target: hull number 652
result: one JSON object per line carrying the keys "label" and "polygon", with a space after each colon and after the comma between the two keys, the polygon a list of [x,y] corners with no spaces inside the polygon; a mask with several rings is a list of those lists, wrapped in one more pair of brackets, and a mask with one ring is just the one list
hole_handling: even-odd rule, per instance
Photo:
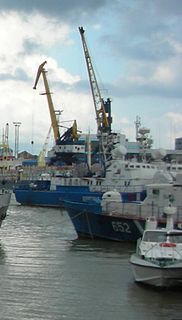
{"label": "hull number 652", "polygon": [[127,233],[131,233],[130,226],[129,227],[128,223],[116,221],[112,221],[112,226],[114,231],[117,232]]}

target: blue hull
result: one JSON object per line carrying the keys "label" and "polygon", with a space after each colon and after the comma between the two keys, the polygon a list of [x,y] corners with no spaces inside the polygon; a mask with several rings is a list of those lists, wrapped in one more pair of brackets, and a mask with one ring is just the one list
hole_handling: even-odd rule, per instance
{"label": "blue hull", "polygon": [[[118,215],[110,215],[102,213],[101,206],[97,204],[91,203],[93,204],[65,201],[65,207],[72,222],[78,237],[95,239],[98,238],[115,241],[124,242],[135,242],[142,236],[145,226],[146,219],[139,217],[139,216],[134,218],[130,215],[126,216]],[[158,220],[158,227],[165,227],[166,223],[166,218]],[[179,221],[175,221],[175,228],[178,229],[178,225]]]}
{"label": "blue hull", "polygon": [[16,201],[19,203],[23,205],[34,206],[56,207],[60,207],[62,203],[61,199],[60,198],[60,192],[44,191],[23,190],[22,190],[16,190],[15,192],[14,190]]}
{"label": "blue hull", "polygon": [[21,189],[17,188],[14,190],[15,196],[17,202],[23,205],[35,206],[58,207],[63,207],[64,205],[64,201],[67,200],[76,201],[99,202],[102,197],[102,193],[100,192],[93,192],[87,191],[87,186],[83,191],[79,188],[71,187],[64,187],[60,188],[60,187],[56,190],[41,190],[25,189]]}
{"label": "blue hull", "polygon": [[77,233],[78,237],[84,237],[94,239],[99,238],[107,240],[117,241],[122,242],[126,241],[129,242],[135,242],[142,235],[145,225],[145,220],[140,218],[141,219],[135,219],[128,217],[109,216],[101,213],[101,206],[89,204],[91,205],[81,203],[77,203],[66,201],[65,203],[65,207]]}
{"label": "blue hull", "polygon": [[[31,183],[22,183],[15,188],[14,190],[16,201],[22,205],[37,206],[57,207],[64,206],[64,200],[79,202],[94,203],[92,202],[99,203],[102,198],[103,192],[93,192],[89,191],[89,187],[85,186],[57,186],[56,190],[50,190],[50,183],[44,183],[41,181],[37,181],[34,188],[30,187]],[[140,196],[141,201],[146,197],[146,192],[142,191],[139,195],[135,193],[122,192],[122,198],[124,202],[135,201],[136,197]]]}

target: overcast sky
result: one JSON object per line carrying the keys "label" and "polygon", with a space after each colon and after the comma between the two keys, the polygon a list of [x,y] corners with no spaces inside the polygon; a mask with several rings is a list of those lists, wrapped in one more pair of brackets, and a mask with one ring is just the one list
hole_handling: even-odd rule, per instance
{"label": "overcast sky", "polygon": [[[135,140],[135,125],[136,115],[140,116],[142,125],[150,128],[154,143],[154,147],[174,148],[174,138],[182,136],[182,108],[181,104],[182,92],[182,0],[154,0],[150,1],[142,0],[43,0],[0,0],[0,42],[1,46],[0,55],[0,134],[3,135],[3,128],[9,123],[9,144],[14,150],[14,127],[13,122],[21,122],[19,151],[26,150],[37,154],[43,146],[50,127],[50,119],[46,97],[39,94],[44,91],[42,79],[38,83],[37,90],[32,90],[38,67],[43,61],[47,60],[46,69],[55,109],[63,111],[60,119],[65,127],[72,123],[66,120],[77,120],[78,128],[83,132],[96,133],[95,112],[89,84],[85,61],[78,27],[83,26],[90,51],[101,93],[104,98],[110,97],[112,101],[113,129],[125,134],[130,141]],[[34,145],[30,144],[33,139]]]}

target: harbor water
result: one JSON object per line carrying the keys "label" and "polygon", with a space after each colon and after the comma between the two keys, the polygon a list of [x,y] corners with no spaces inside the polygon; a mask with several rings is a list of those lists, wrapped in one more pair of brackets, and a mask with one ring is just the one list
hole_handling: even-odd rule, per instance
{"label": "harbor water", "polygon": [[181,296],[182,290],[170,289],[161,291],[144,286],[138,285],[134,282],[129,262],[130,255],[135,249],[135,245],[110,242],[106,241],[78,239],[66,211],[59,209],[25,207],[17,205],[13,200],[8,211],[8,215],[4,221],[0,230],[0,320],[60,320],[64,319],[75,320],[95,320],[148,319],[153,320],[160,319],[182,320],[182,307]]}

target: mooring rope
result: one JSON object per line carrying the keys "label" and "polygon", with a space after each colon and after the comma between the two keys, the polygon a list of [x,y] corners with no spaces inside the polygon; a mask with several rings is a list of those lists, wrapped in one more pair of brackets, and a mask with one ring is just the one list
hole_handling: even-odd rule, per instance
{"label": "mooring rope", "polygon": [[87,212],[84,210],[80,212],[79,213],[72,217],[71,216],[71,220],[73,220],[80,216],[80,215],[85,214],[87,222],[89,233],[92,240],[94,239],[94,236],[93,236],[89,220]]}
{"label": "mooring rope", "polygon": [[86,214],[87,221],[89,232],[90,235],[92,240],[94,239],[91,228],[88,216],[88,213],[85,212]]}
{"label": "mooring rope", "polygon": [[[83,211],[81,212],[80,212],[71,218],[69,219],[73,220],[84,213],[84,211]],[[66,209],[65,210],[66,212],[68,216],[69,216],[69,215]],[[64,222],[65,221],[65,222],[68,220],[65,220],[67,219],[63,220],[63,224]]]}

